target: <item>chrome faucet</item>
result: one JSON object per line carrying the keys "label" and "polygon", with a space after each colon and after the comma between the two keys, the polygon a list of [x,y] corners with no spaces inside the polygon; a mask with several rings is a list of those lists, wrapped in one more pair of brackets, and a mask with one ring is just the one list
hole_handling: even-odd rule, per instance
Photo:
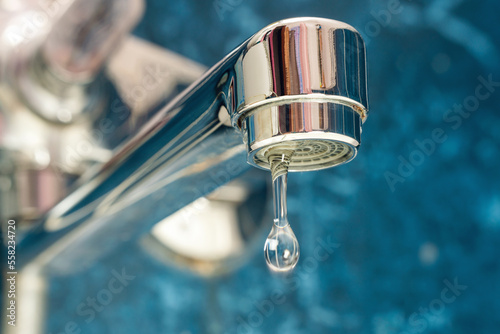
{"label": "chrome faucet", "polygon": [[[112,84],[106,73],[106,64],[112,52],[120,43],[140,18],[143,7],[143,0],[108,1],[92,0],[59,0],[49,1],[27,0],[5,0],[0,2],[0,219],[14,218],[25,221],[35,221],[40,214],[50,208],[67,193],[67,184],[82,173],[91,162],[102,162],[109,159],[111,148],[90,138],[95,130],[93,124],[103,119],[110,104],[113,90]],[[77,156],[72,153],[77,145],[85,142],[86,149]]]}
{"label": "chrome faucet", "polygon": [[[266,150],[287,149],[291,145],[298,145],[299,152],[294,155],[290,163],[289,171],[317,170],[348,162],[355,157],[360,144],[361,126],[367,115],[367,98],[364,44],[359,34],[349,25],[337,21],[314,18],[301,18],[280,21],[263,29],[236,49],[175,99],[156,113],[150,121],[115,153],[113,157],[81,182],[81,186],[47,213],[39,227],[47,234],[59,234],[83,223],[100,227],[67,247],[76,248],[81,243],[104,245],[109,236],[120,230],[127,230],[131,238],[149,230],[158,221],[240,175],[252,165],[264,169],[270,169],[265,154]],[[75,251],[70,253],[82,260],[86,257],[85,252]]]}
{"label": "chrome faucet", "polygon": [[26,234],[20,246],[20,273],[38,280],[48,272],[65,272],[85,268],[119,243],[136,241],[161,220],[240,175],[252,166],[264,169],[271,168],[265,154],[270,150],[277,152],[293,147],[296,151],[290,162],[289,171],[308,171],[331,167],[350,161],[355,157],[361,140],[362,125],[368,114],[364,42],[358,32],[347,24],[332,20],[316,18],[297,18],[280,21],[264,28],[242,44],[169,103],[161,108],[127,141],[122,144],[108,161],[95,167],[80,179],[75,190],[45,214],[38,225]]}

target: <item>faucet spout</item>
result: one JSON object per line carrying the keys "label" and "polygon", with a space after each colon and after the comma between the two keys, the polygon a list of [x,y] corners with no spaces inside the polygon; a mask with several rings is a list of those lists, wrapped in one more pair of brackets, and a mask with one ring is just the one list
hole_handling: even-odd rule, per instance
{"label": "faucet spout", "polygon": [[[75,266],[84,266],[120,242],[130,241],[149,231],[160,220],[243,173],[252,165],[269,170],[267,152],[293,147],[295,151],[289,167],[290,171],[320,169],[346,162],[354,157],[360,142],[361,126],[367,115],[366,77],[364,44],[359,34],[349,25],[333,20],[310,18],[298,18],[278,22],[263,29],[245,42],[213,67],[174,100],[164,107],[131,139],[120,147],[109,161],[95,170],[90,177],[81,180],[78,188],[46,214],[36,231],[39,237],[35,241],[27,236],[23,264],[39,256],[55,242],[61,242],[57,248],[58,261],[52,263],[51,270],[66,270]],[[63,242],[62,237],[79,229]],[[121,237],[111,239],[114,234]]]}
{"label": "faucet spout", "polygon": [[270,165],[266,156],[268,151],[285,151],[293,148],[295,152],[290,162],[289,171],[305,171],[326,168],[347,162],[354,158],[360,143],[361,127],[367,116],[368,105],[367,99],[365,47],[362,38],[354,28],[342,22],[315,18],[300,18],[281,21],[266,28],[251,38],[247,45],[247,51],[241,55],[240,62],[243,75],[238,76],[239,98],[240,103],[232,110],[232,120],[234,125],[241,128],[246,138],[248,153],[248,162],[257,167],[269,169]]}

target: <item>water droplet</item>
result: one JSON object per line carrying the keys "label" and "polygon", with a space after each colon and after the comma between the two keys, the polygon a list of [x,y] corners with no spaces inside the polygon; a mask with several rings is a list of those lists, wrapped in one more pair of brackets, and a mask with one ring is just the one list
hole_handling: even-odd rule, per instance
{"label": "water droplet", "polygon": [[299,245],[296,237],[288,222],[287,215],[286,197],[288,168],[293,151],[283,151],[281,152],[269,152],[267,157],[269,161],[271,168],[273,184],[274,216],[274,221],[273,226],[264,246],[264,250],[266,261],[271,269],[277,271],[287,271],[293,269],[297,263],[300,255]]}
{"label": "water droplet", "polygon": [[299,245],[294,233],[289,224],[288,223],[283,228],[274,224],[265,244],[264,250],[266,261],[271,269],[277,271],[287,271],[293,269],[297,263],[300,255]]}

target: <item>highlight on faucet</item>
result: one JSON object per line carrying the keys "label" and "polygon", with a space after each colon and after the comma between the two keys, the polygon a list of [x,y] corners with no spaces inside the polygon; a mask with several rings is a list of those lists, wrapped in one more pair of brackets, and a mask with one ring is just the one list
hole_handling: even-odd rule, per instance
{"label": "highlight on faucet", "polygon": [[499,122],[500,34],[495,15],[500,9],[496,1],[326,0],[251,1],[237,0],[185,1],[135,0],[0,0],[0,164],[1,334],[119,334],[138,333],[206,334],[335,333],[414,334],[422,333],[459,334],[500,332],[500,263],[498,259],[500,236]]}

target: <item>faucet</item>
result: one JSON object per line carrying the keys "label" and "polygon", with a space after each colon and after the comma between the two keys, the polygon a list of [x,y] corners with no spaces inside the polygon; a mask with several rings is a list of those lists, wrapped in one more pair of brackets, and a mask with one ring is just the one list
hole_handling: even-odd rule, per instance
{"label": "faucet", "polygon": [[[19,1],[15,0],[0,1],[0,203],[0,218],[4,220],[14,217],[24,222],[37,220],[40,214],[50,208],[66,194],[67,185],[84,171],[90,162],[102,162],[109,159],[110,147],[89,139],[94,131],[93,123],[105,121],[106,110],[110,108],[114,88],[106,73],[106,64],[112,52],[138,20],[143,10],[143,0],[106,1],[92,0]],[[81,142],[88,142],[87,149],[77,157],[72,151]]]}
{"label": "faucet", "polygon": [[19,267],[20,275],[38,282],[47,273],[63,273],[87,268],[102,255],[116,247],[119,243],[136,241],[163,219],[199,198],[240,176],[252,166],[266,170],[271,169],[266,153],[286,151],[292,147],[297,151],[290,159],[289,171],[312,171],[347,163],[355,157],[361,141],[361,131],[368,112],[366,76],[365,46],[360,34],[352,27],[342,22],[319,18],[295,18],[280,21],[263,28],[215,65],[174,99],[157,110],[135,135],[120,145],[109,160],[92,168],[76,184],[75,190],[46,213],[35,227],[26,233],[20,242]]}
{"label": "faucet", "polygon": [[[118,149],[112,158],[82,180],[80,186],[45,215],[37,229],[53,242],[51,235],[63,235],[79,226],[93,231],[67,246],[76,250],[80,244],[114,247],[107,237],[121,230],[128,231],[129,239],[149,230],[158,221],[242,174],[251,166],[269,170],[270,166],[265,156],[268,150],[287,150],[291,144],[300,148],[290,161],[289,171],[308,171],[331,167],[348,162],[355,157],[360,143],[362,125],[367,116],[367,97],[364,42],[353,27],[337,21],[315,18],[299,18],[280,21],[265,28],[246,41],[208,71],[175,99],[159,110],[137,134]],[[72,255],[70,262],[88,259],[86,251],[67,252]],[[32,255],[40,254],[37,244],[49,246],[42,241],[30,241],[28,247],[33,248]]]}

